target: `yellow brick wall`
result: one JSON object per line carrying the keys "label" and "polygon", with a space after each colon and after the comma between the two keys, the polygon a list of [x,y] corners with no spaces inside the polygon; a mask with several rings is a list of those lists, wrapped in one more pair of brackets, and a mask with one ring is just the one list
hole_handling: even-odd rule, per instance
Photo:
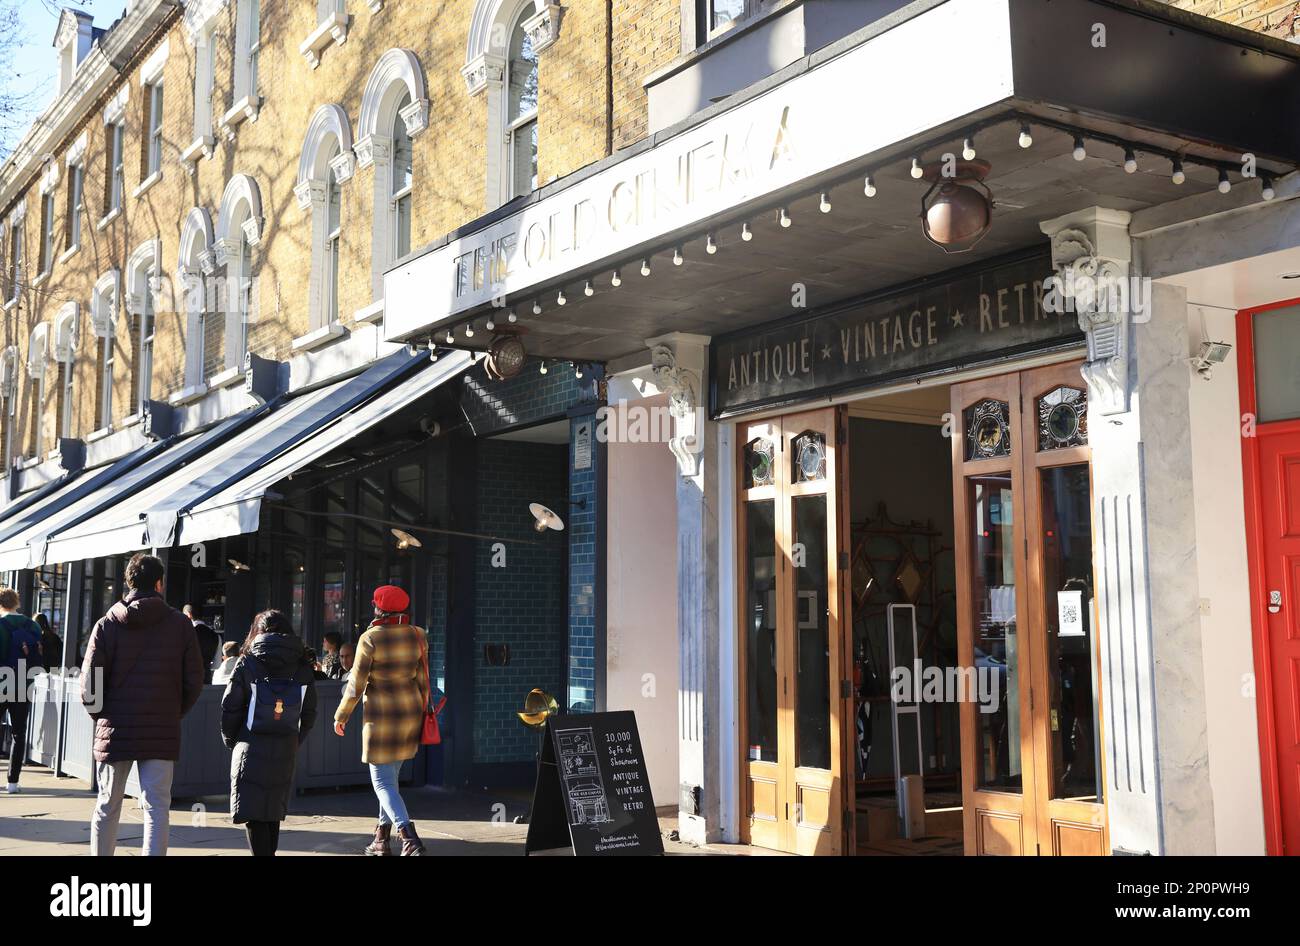
{"label": "yellow brick wall", "polygon": [[647,133],[647,97],[642,84],[645,78],[678,57],[681,52],[681,8],[678,2],[645,2],[641,0],[610,0],[613,22],[611,48],[613,104],[613,146],[616,151],[645,137]]}
{"label": "yellow brick wall", "polygon": [[1238,26],[1277,37],[1289,39],[1300,37],[1300,0],[1163,0],[1171,6]]}

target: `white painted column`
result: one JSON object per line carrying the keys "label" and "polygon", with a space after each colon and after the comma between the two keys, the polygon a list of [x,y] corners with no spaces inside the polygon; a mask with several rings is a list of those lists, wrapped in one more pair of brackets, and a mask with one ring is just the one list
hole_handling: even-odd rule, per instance
{"label": "white painted column", "polygon": [[669,396],[675,431],[670,447],[678,463],[676,489],[679,674],[678,701],[679,773],[679,833],[686,842],[703,843],[722,839],[721,719],[718,603],[719,599],[718,442],[715,424],[706,421],[702,400],[707,375],[708,337],[676,333],[646,341],[651,350],[652,368],[657,386]]}
{"label": "white painted column", "polygon": [[1053,263],[1064,297],[1074,302],[1081,326],[1088,335],[1088,361],[1084,369],[1089,391],[1089,433],[1093,450],[1094,552],[1102,661],[1105,791],[1112,849],[1123,852],[1162,854],[1214,853],[1213,799],[1210,785],[1198,599],[1190,418],[1187,324],[1183,291],[1165,285],[1146,290],[1133,280],[1129,214],[1095,207],[1042,223],[1052,242]]}

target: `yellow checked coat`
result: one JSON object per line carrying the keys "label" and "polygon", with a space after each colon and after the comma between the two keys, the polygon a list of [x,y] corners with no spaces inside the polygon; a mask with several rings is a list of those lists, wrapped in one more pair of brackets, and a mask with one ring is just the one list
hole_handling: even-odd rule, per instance
{"label": "yellow checked coat", "polygon": [[413,758],[418,751],[429,684],[423,661],[427,646],[424,629],[407,624],[373,625],[363,633],[357,644],[355,661],[334,720],[345,725],[360,700],[364,699],[364,719],[362,761],[369,764],[400,762]]}

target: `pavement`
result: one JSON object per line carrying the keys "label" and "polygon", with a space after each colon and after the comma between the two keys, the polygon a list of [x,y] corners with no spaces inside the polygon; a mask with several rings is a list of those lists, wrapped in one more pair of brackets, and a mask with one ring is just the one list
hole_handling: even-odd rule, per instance
{"label": "pavement", "polygon": [[[431,856],[522,856],[528,825],[512,823],[515,816],[525,814],[530,800],[524,792],[491,796],[476,793],[448,791],[427,786],[403,788],[403,797]],[[48,768],[27,765],[23,770],[19,795],[0,794],[0,856],[89,856],[89,821],[95,797],[88,783],[72,777],[56,778]],[[377,807],[372,791],[359,789],[339,790],[312,790],[294,796],[280,834],[280,855],[358,855],[372,835]],[[176,800],[172,807],[169,854],[173,856],[247,856],[245,829],[230,822],[226,797]],[[675,840],[676,818],[673,810],[661,810],[660,825],[667,854],[748,854],[760,852],[742,845],[712,845],[700,847]],[[123,804],[117,855],[138,855],[144,827],[139,803],[128,797]]]}

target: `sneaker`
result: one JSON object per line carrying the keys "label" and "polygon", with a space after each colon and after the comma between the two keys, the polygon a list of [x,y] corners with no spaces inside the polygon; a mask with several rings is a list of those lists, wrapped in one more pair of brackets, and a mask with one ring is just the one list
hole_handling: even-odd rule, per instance
{"label": "sneaker", "polygon": [[16,794],[20,793],[20,789],[18,783],[8,783],[6,790],[8,794]]}

